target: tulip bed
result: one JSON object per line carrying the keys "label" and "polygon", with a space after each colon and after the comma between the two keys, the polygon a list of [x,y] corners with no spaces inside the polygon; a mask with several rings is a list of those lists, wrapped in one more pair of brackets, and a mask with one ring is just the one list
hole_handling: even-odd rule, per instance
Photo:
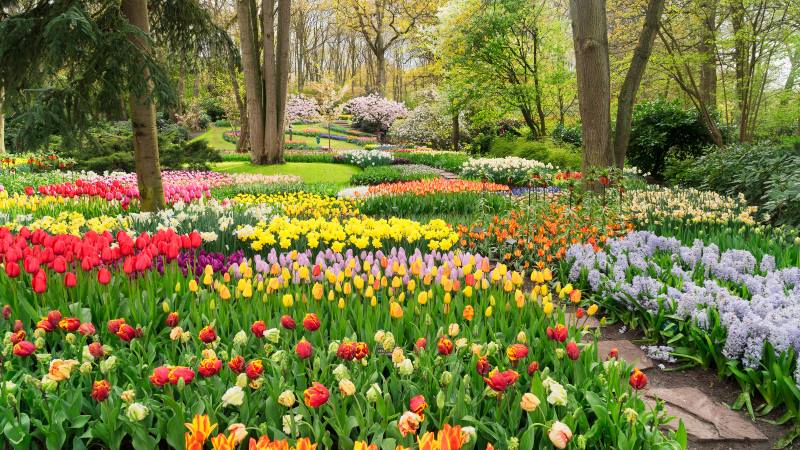
{"label": "tulip bed", "polygon": [[[659,402],[651,408],[641,399],[648,377],[615,355],[597,354],[599,331],[586,327],[587,318],[605,316],[641,326],[655,339],[675,344],[677,358],[735,371],[753,370],[760,342],[742,343],[732,319],[708,305],[704,328],[695,311],[648,307],[635,307],[628,286],[646,271],[667,290],[676,286],[672,255],[681,245],[672,239],[643,258],[651,265],[610,272],[611,259],[622,260],[618,249],[663,238],[637,231],[685,221],[662,208],[642,207],[654,194],[637,192],[604,196],[602,201],[577,201],[569,191],[514,197],[507,186],[483,182],[439,180],[373,187],[365,198],[336,198],[334,189],[301,185],[296,178],[190,172],[164,172],[169,209],[155,213],[139,212],[134,178],[124,174],[42,174],[39,183],[29,177],[0,193],[0,243],[3,347],[0,374],[0,431],[3,441],[17,448],[412,449],[686,448],[686,434],[681,423],[671,432],[662,428],[670,419]],[[681,268],[698,288],[708,278],[756,309],[755,298],[793,266],[791,251],[772,265],[702,278],[702,264]],[[752,210],[745,224],[733,203],[719,202],[721,221],[705,216],[691,222],[698,235],[705,225],[758,227]],[[775,360],[791,379],[795,366],[792,344],[777,335],[760,343],[779,350]],[[795,386],[758,392],[744,377],[739,380],[750,398],[785,398]],[[699,349],[703,332],[711,333],[716,343],[730,342],[722,354],[708,346]],[[792,411],[797,403],[775,400],[772,404]],[[608,260],[605,272],[593,265],[603,254]],[[758,293],[751,277],[763,276]]]}

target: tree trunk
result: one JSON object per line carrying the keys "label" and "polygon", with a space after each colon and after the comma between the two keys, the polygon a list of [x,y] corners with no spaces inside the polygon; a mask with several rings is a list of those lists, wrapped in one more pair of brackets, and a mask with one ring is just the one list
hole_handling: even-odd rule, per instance
{"label": "tree trunk", "polygon": [[179,70],[177,86],[177,103],[175,111],[173,115],[173,120],[177,121],[175,117],[177,115],[182,115],[184,112],[183,105],[184,101],[183,101],[185,86],[185,76],[183,64],[181,64]]}
{"label": "tree trunk", "polygon": [[523,117],[525,123],[531,131],[534,137],[539,137],[539,128],[533,118],[532,111],[526,106],[520,106],[520,111]]}
{"label": "tree trunk", "polygon": [[718,0],[705,0],[701,5],[702,10],[701,14],[706,14],[702,26],[702,40],[699,47],[699,52],[702,58],[700,73],[700,89],[703,102],[712,110],[716,110],[717,70],[716,43],[716,24],[717,6]]}
{"label": "tree trunk", "polygon": [[264,105],[263,84],[257,42],[258,30],[253,26],[258,26],[255,20],[256,10],[254,0],[237,0],[237,17],[239,26],[243,69],[245,86],[245,92],[251,160],[255,162],[260,159],[264,152]]}
{"label": "tree trunk", "polygon": [[4,102],[4,88],[0,85],[0,154],[6,154],[5,139],[5,125]]}
{"label": "tree trunk", "polygon": [[547,133],[546,128],[545,116],[542,104],[542,91],[539,82],[539,56],[538,58],[539,50],[539,37],[537,30],[534,35],[533,58],[533,74],[534,86],[536,97],[535,101],[538,117],[539,115],[539,136],[546,136]]}
{"label": "tree trunk", "polygon": [[265,109],[265,151],[258,160],[253,162],[260,164],[278,164],[283,162],[283,137],[286,97],[288,86],[288,65],[290,29],[290,0],[278,0],[277,35],[275,33],[276,12],[272,0],[265,0],[262,7],[263,12],[264,58],[264,80],[266,104]]}
{"label": "tree trunk", "polygon": [[652,50],[654,41],[660,24],[660,19],[664,6],[665,0],[649,0],[646,12],[644,25],[640,33],[638,43],[635,49],[631,63],[618,96],[618,101],[616,119],[616,129],[614,137],[614,157],[616,165],[619,169],[623,169],[630,138],[632,119],[633,105]]}
{"label": "tree trunk", "polygon": [[747,37],[743,35],[745,16],[744,7],[741,3],[733,2],[731,9],[731,22],[734,40],[735,88],[736,92],[739,116],[739,139],[742,143],[748,141],[748,121],[750,105],[748,99],[749,74],[748,62]]}
{"label": "tree trunk", "polygon": [[[610,109],[610,72],[608,48],[606,7],[605,0],[570,0],[570,12],[575,53],[579,107],[583,133],[583,158],[582,165],[583,173],[588,174],[590,168],[612,166],[614,159],[611,146]],[[587,175],[584,179],[588,187],[596,191],[600,186]]]}
{"label": "tree trunk", "polygon": [[[153,211],[165,208],[165,200],[160,168],[159,153],[156,125],[156,109],[152,98],[153,82],[148,80],[146,92],[137,95],[131,94],[130,99],[131,118],[134,144],[134,157],[137,180],[140,197],[140,208],[144,211]],[[150,34],[147,4],[147,0],[122,0],[122,11],[131,25],[141,29],[145,36]],[[148,42],[142,35],[131,34],[127,37],[133,44],[147,52],[151,51]],[[144,79],[149,80],[150,74],[147,67],[142,67],[142,75]]]}
{"label": "tree trunk", "polygon": [[236,102],[239,113],[240,125],[240,135],[236,147],[236,153],[244,153],[247,151],[249,142],[249,127],[246,102],[242,100],[239,84],[237,76],[237,71],[233,60],[231,59],[228,63],[228,69],[231,80],[233,94]]}
{"label": "tree trunk", "polygon": [[385,95],[386,83],[386,63],[385,52],[380,51],[375,54],[376,60],[376,67],[375,82],[374,91],[381,95]]}
{"label": "tree trunk", "polygon": [[452,151],[459,151],[460,137],[460,131],[459,112],[454,110],[452,117]]}

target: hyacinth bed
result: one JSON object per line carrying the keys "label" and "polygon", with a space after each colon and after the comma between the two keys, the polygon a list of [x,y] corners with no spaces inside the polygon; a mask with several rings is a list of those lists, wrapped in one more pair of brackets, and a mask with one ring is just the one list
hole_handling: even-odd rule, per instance
{"label": "hyacinth bed", "polygon": [[[548,176],[574,187],[584,176],[526,162],[524,183],[471,175],[471,180],[429,180],[372,186],[364,197],[338,198],[337,187],[304,185],[295,177],[179,171],[163,172],[167,210],[140,212],[135,175],[58,172],[1,175],[0,224],[2,368],[0,372],[0,434],[14,448],[490,449],[686,448],[686,429],[663,412],[663,405],[643,401],[648,376],[616,354],[598,354],[600,331],[587,326],[589,320],[616,321],[639,328],[678,363],[705,366],[740,383],[740,404],[758,413],[775,410],[789,423],[798,423],[797,315],[800,269],[792,230],[772,228],[742,201],[690,191],[645,189],[629,177],[613,181],[604,195],[577,202],[571,188],[518,192],[534,176]],[[346,154],[352,163],[368,166],[394,158],[390,152],[371,150]],[[474,160],[467,166],[500,173],[514,163]],[[713,241],[729,230],[760,237]],[[682,208],[702,197],[711,208]],[[424,158],[454,158],[419,151]]]}

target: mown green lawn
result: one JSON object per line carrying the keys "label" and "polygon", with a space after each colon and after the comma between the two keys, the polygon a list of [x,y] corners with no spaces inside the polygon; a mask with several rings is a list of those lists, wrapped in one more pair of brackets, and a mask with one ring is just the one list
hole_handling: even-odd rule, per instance
{"label": "mown green lawn", "polygon": [[212,125],[206,132],[196,137],[191,141],[195,141],[204,139],[208,141],[210,147],[222,151],[236,151],[236,145],[224,140],[223,137],[224,132],[230,130],[230,128],[224,127],[216,127]]}
{"label": "mown green lawn", "polygon": [[[191,140],[193,141],[206,139],[211,147],[223,152],[230,152],[235,151],[236,145],[223,139],[223,133],[231,129],[226,127],[216,127],[212,125],[207,131]],[[330,145],[332,149],[339,150],[358,149],[362,147],[355,144],[342,141],[331,140]],[[302,136],[294,134],[291,142],[298,142],[313,146],[317,145],[315,136]],[[321,124],[304,124],[302,125],[294,125],[294,130],[301,131],[311,128],[326,131]],[[319,145],[322,148],[328,148],[328,139],[322,138]],[[333,132],[334,136],[340,133]],[[288,134],[285,139],[289,140]]]}
{"label": "mown green lawn", "polygon": [[349,184],[350,177],[354,174],[361,172],[360,168],[353,166],[343,164],[321,163],[288,163],[281,165],[258,166],[247,162],[234,161],[218,163],[213,166],[214,171],[233,173],[255,173],[269,175],[296,175],[302,178],[305,183],[327,183],[340,184],[344,185]]}

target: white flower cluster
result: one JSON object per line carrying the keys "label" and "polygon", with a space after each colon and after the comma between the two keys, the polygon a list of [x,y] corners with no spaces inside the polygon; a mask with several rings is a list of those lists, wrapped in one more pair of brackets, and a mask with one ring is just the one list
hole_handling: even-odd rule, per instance
{"label": "white flower cluster", "polygon": [[527,184],[532,172],[536,171],[555,170],[552,164],[546,164],[536,160],[525,159],[518,157],[510,156],[503,158],[490,158],[470,159],[463,164],[461,173],[464,178],[483,179],[497,183],[513,185],[519,186]]}
{"label": "white flower cluster", "polygon": [[367,167],[379,166],[392,164],[394,158],[390,152],[373,150],[350,150],[339,153],[339,155],[344,162],[355,165],[362,168]]}

